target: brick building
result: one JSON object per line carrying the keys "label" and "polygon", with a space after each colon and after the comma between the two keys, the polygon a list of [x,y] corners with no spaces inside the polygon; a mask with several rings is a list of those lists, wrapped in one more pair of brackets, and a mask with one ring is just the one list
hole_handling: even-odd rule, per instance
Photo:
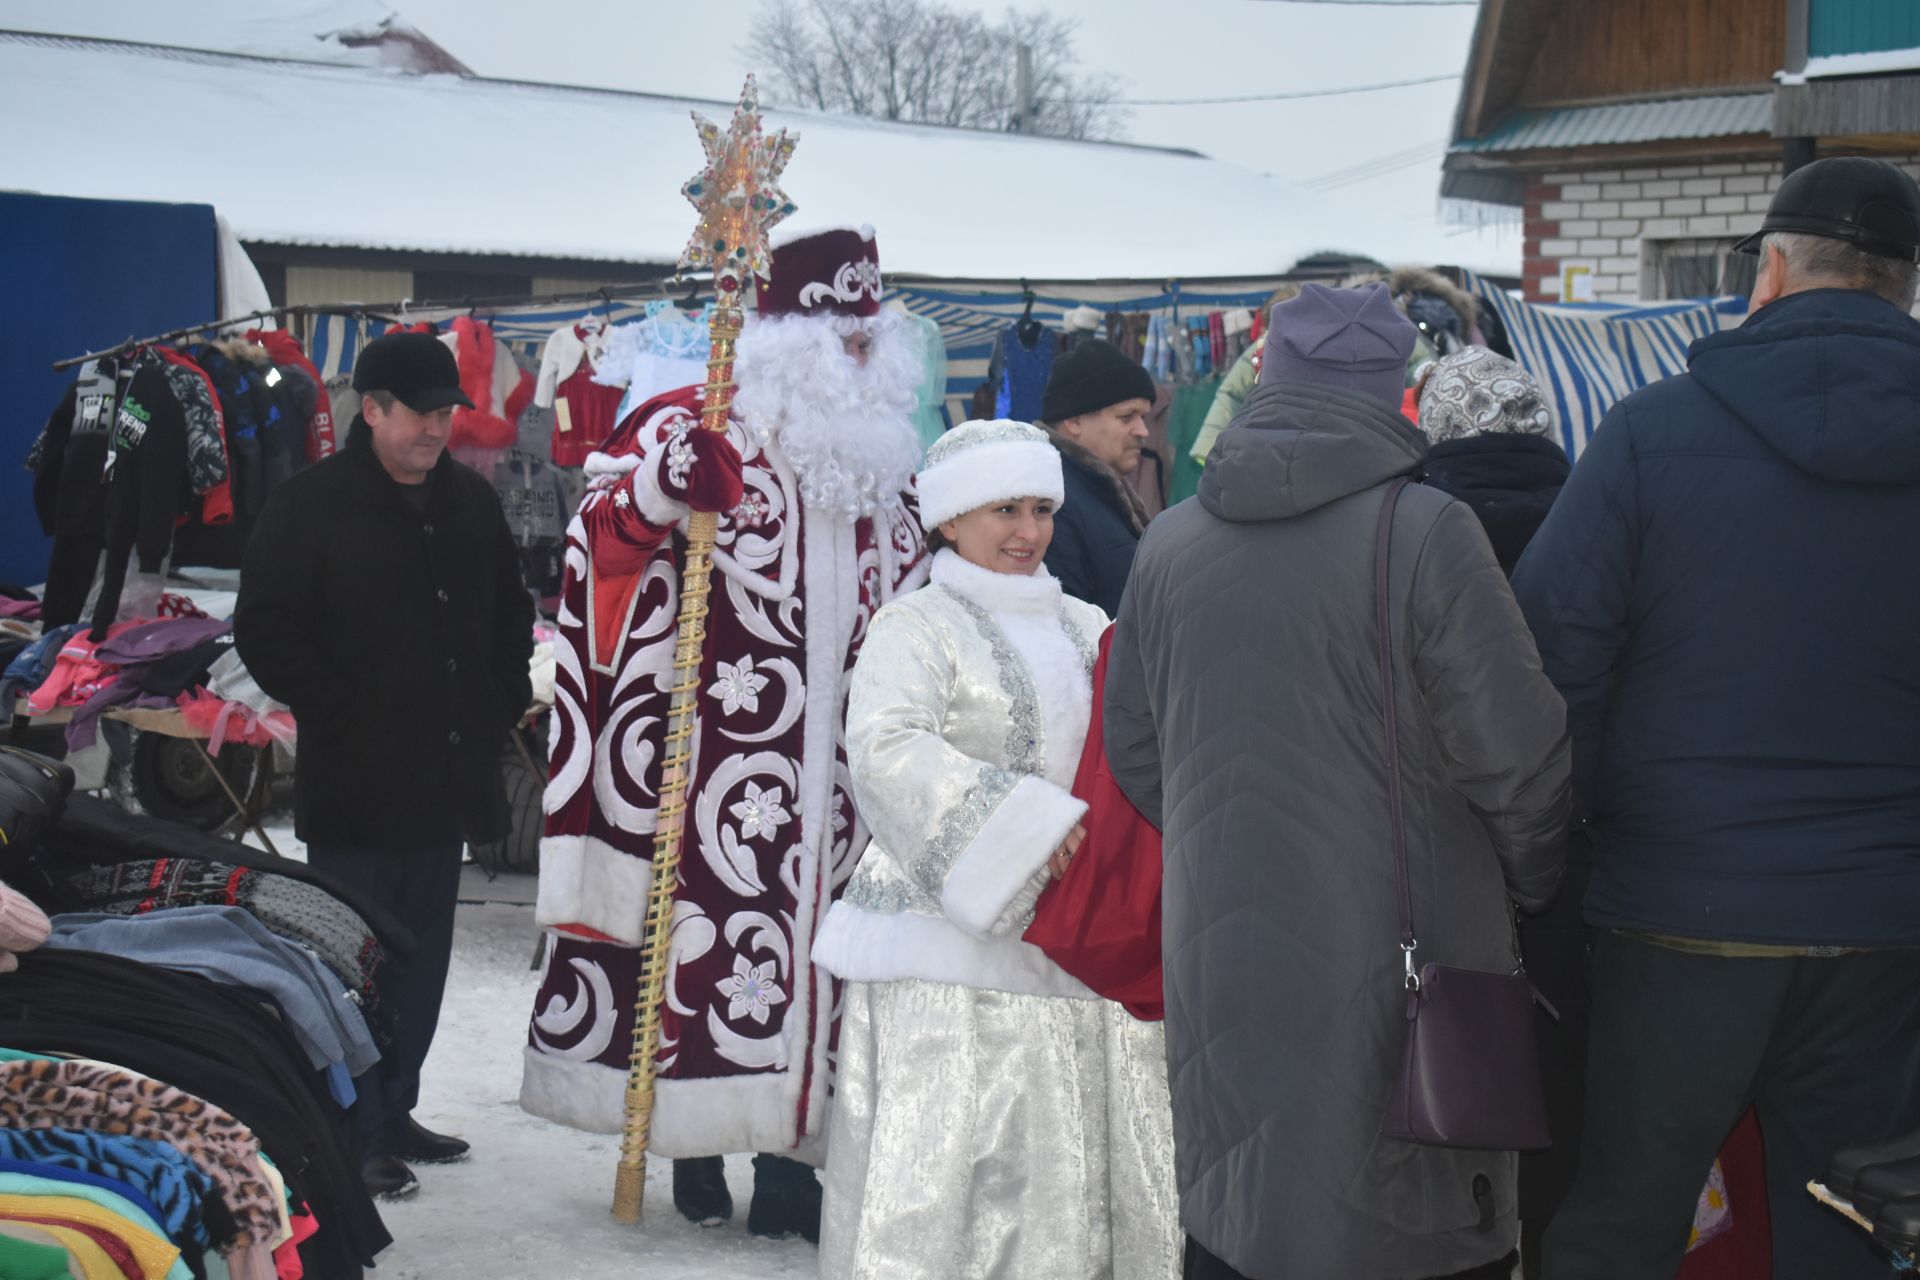
{"label": "brick building", "polygon": [[1820,155],[1874,154],[1896,161],[1920,177],[1920,5],[1906,0],[1482,0],[1443,178],[1443,195],[1518,207],[1524,212],[1524,294],[1537,301],[1655,300],[1747,291],[1754,259],[1730,253],[1733,243],[1756,228],[1783,174]]}

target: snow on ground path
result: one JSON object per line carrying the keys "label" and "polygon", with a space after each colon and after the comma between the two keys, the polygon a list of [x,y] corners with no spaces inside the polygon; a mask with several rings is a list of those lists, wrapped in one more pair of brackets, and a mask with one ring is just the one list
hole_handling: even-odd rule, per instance
{"label": "snow on ground path", "polygon": [[523,1042],[538,976],[528,968],[537,937],[531,906],[462,903],[448,989],[416,1116],[432,1129],[465,1137],[475,1146],[471,1159],[456,1165],[417,1167],[422,1189],[410,1200],[379,1207],[396,1243],[380,1256],[372,1280],[505,1280],[538,1275],[543,1280],[604,1280],[630,1276],[656,1280],[773,1280],[817,1276],[816,1250],[802,1241],[769,1242],[749,1236],[743,1228],[753,1177],[748,1156],[729,1158],[729,1178],[737,1208],[733,1223],[702,1231],[672,1209],[669,1162],[650,1160],[644,1220],[638,1228],[613,1222],[609,1212],[619,1144],[615,1137],[584,1134],[529,1116],[517,1106]]}

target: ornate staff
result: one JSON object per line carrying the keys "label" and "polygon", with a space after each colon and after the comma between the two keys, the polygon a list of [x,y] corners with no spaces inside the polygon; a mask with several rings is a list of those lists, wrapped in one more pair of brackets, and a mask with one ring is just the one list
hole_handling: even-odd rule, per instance
{"label": "ornate staff", "polygon": [[[641,1218],[668,947],[685,822],[717,515],[697,510],[690,515],[680,587],[678,625],[650,890],[641,948],[641,971],[612,1216],[618,1221],[637,1224]],[[743,294],[748,283],[769,273],[767,231],[795,209],[777,184],[798,139],[784,131],[763,137],[755,81],[749,76],[727,131],[696,113],[692,115],[708,160],[705,169],[681,188],[699,214],[698,227],[678,263],[680,271],[710,269],[715,293],[701,430],[726,431],[734,392],[733,369],[736,340],[741,331]]]}

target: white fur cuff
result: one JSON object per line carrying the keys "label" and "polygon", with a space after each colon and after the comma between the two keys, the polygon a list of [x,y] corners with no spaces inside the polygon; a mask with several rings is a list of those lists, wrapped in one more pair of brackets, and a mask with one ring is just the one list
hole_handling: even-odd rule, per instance
{"label": "white fur cuff", "polygon": [[949,919],[975,935],[987,936],[1016,897],[1088,810],[1086,804],[1061,788],[1036,776],[1024,777],[985,821],[950,869],[941,892],[941,907]]}

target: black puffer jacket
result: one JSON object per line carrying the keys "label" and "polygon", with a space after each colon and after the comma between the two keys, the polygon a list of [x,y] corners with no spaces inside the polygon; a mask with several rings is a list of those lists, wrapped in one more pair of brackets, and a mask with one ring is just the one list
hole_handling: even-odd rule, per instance
{"label": "black puffer jacket", "polygon": [[446,455],[435,469],[425,512],[418,515],[372,451],[368,427],[356,417],[344,450],[294,476],[270,500],[248,546],[235,621],[237,648],[262,689],[291,706],[299,725],[296,777],[296,827],[302,839],[398,850],[461,839],[478,844],[500,838],[508,827],[499,763],[507,731],[528,708],[533,609],[521,580],[518,555],[491,483]]}
{"label": "black puffer jacket", "polygon": [[1551,508],[1572,468],[1565,451],[1556,441],[1535,434],[1489,433],[1440,442],[1430,447],[1424,483],[1466,503],[1480,520],[1503,571],[1511,577],[1519,558]]}
{"label": "black puffer jacket", "polygon": [[[1374,537],[1386,482],[1421,469],[1426,439],[1384,402],[1282,377],[1259,384],[1212,452],[1196,499],[1162,513],[1145,535],[1113,638],[1105,697],[1105,743],[1114,778],[1164,835],[1163,937],[1167,1040],[1183,1228],[1210,1251],[1246,1275],[1366,1280],[1451,1274],[1501,1258],[1517,1239],[1513,1155],[1415,1146],[1380,1134],[1407,1033],[1376,647]],[[1416,960],[1498,971],[1512,965],[1507,899],[1539,907],[1557,882],[1569,763],[1561,701],[1542,673],[1527,628],[1472,512],[1435,490],[1414,485],[1403,494],[1392,527],[1391,612]]]}

